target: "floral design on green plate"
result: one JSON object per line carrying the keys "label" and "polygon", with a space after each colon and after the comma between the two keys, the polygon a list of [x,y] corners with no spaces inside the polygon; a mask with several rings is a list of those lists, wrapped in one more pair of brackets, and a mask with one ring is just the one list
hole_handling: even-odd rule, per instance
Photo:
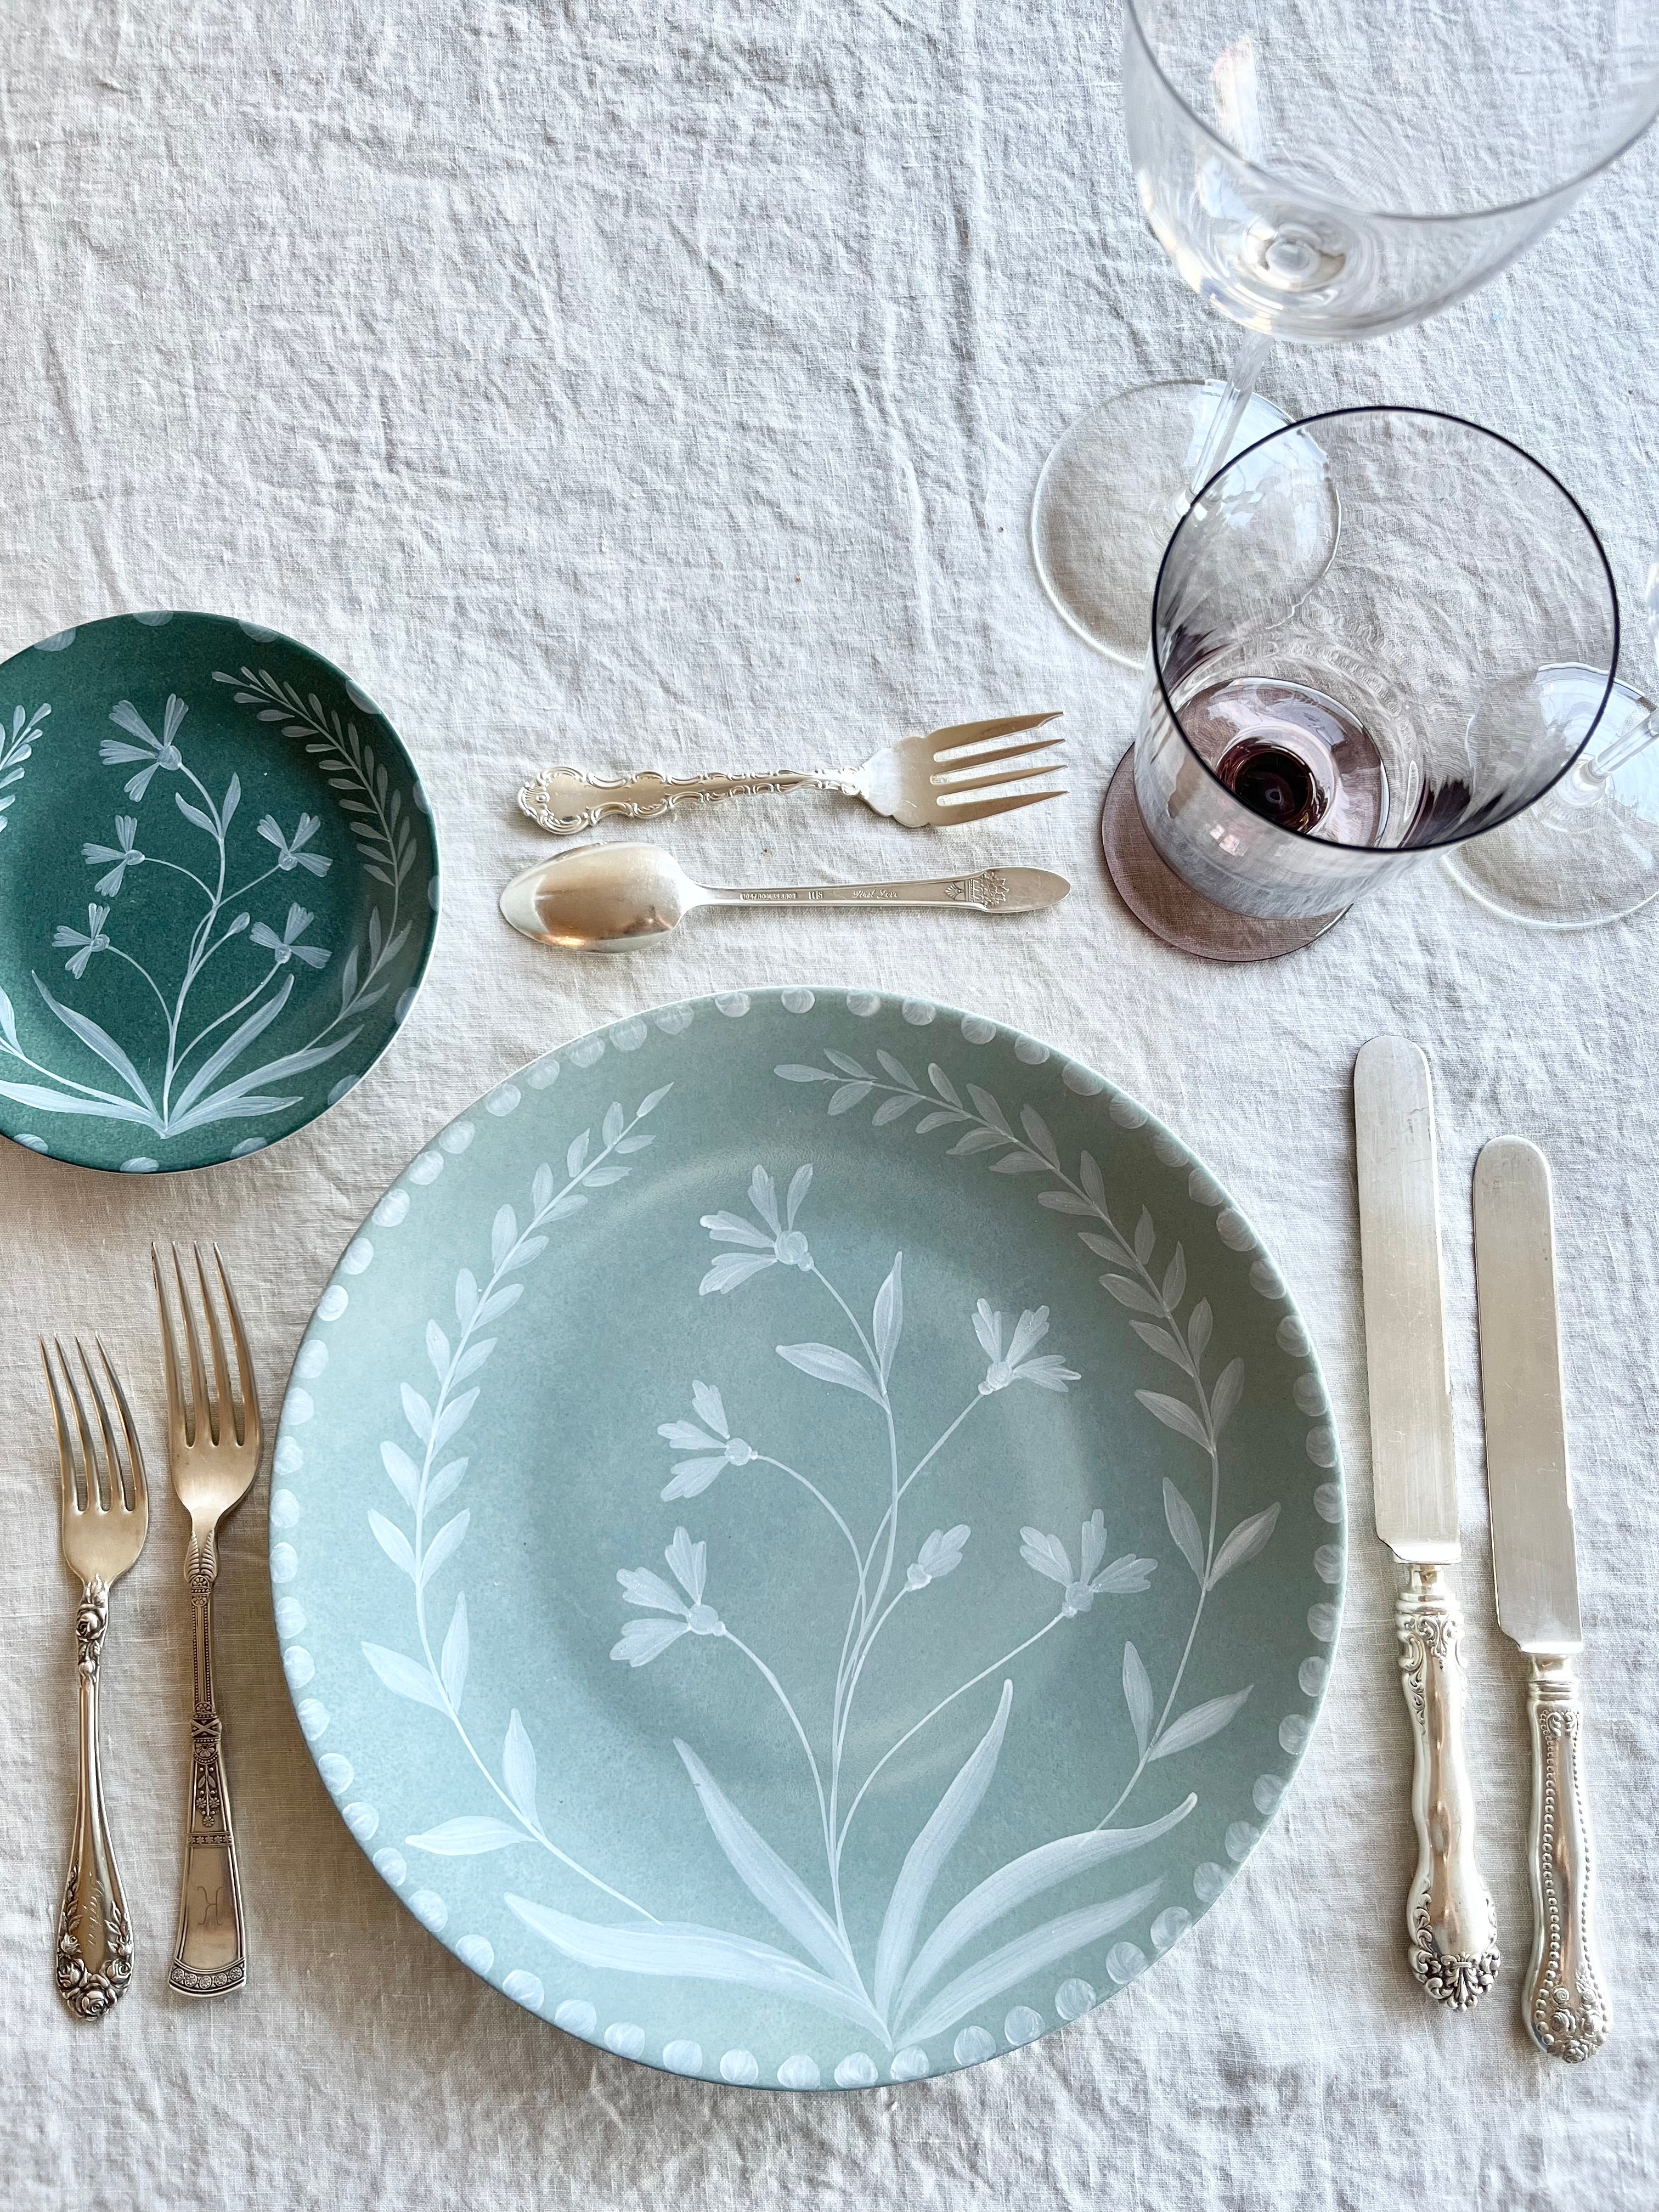
{"label": "floral design on green plate", "polygon": [[[969,1015],[914,1078],[898,1048],[940,1010],[797,989],[668,1009],[580,1042],[502,1086],[413,1163],[347,1251],[301,1352],[278,1438],[271,1564],[289,1678],[325,1778],[366,1846],[395,1804],[401,1820],[374,1862],[424,1922],[513,1997],[625,2055],[732,2081],[856,2087],[976,2063],[1097,2003],[1172,1943],[1251,1848],[1304,1746],[1335,1628],[1341,1504],[1322,1383],[1278,1274],[1214,1180],[1131,1101],[1040,1047]],[[357,1738],[336,1748],[325,1666]],[[517,1926],[538,1948],[497,1968]]]}
{"label": "floral design on green plate", "polygon": [[421,788],[398,740],[369,702],[319,657],[266,630],[211,616],[118,617],[61,635],[0,667],[0,828],[15,831],[0,847],[0,1124],[19,1142],[91,1165],[137,1170],[197,1166],[257,1149],[310,1120],[365,1073],[405,1015],[424,965],[436,919],[436,852]]}

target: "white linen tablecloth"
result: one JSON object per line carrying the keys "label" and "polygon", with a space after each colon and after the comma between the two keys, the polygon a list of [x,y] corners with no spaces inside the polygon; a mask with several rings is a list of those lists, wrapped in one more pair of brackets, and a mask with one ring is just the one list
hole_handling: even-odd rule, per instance
{"label": "white linen tablecloth", "polygon": [[[1163,950],[1115,902],[1097,857],[1105,776],[1128,739],[1135,682],[1070,637],[1042,599],[1024,543],[1036,472],[1060,428],[1114,387],[1155,376],[1215,371],[1225,333],[1181,287],[1138,224],[1118,125],[1114,41],[1090,8],[1008,0],[4,0],[0,5],[0,651],[110,612],[213,608],[255,618],[313,643],[374,695],[401,729],[436,809],[444,846],[440,948],[395,1048],[337,1110],[268,1154],[191,1177],[94,1176],[0,1146],[7,1324],[0,1333],[0,2201],[23,2207],[1650,2207],[1659,2197],[1655,917],[1600,934],[1545,938],[1476,910],[1431,865],[1293,961],[1221,970]],[[1281,1258],[1330,1376],[1346,1459],[1353,1536],[1348,1610],[1326,1715],[1286,1808],[1223,1903],[1158,1969],[1102,2012],[994,2065],[894,2090],[820,2099],[768,2097],[665,2077],[572,2041],[486,1989],[401,1907],[345,1832],[307,1756],[285,1695],[264,1574],[264,1493],[231,1527],[218,1632],[252,1958],[247,1993],[220,2006],[173,2000],[161,1984],[176,1898],[189,1650],[179,1536],[170,1500],[118,1595],[106,1670],[108,1788],[140,1948],[130,1996],[95,2032],[76,2028],[55,1996],[50,1954],[73,1790],[71,1595],[57,1555],[52,1451],[32,1340],[37,1328],[95,1325],[144,1379],[147,1432],[161,1465],[146,1250],[151,1237],[216,1236],[231,1256],[272,1403],[335,1254],[404,1161],[447,1118],[525,1059],[636,1008],[720,988],[793,980],[899,988],[968,1005],[1049,1039],[1129,1087],[1194,1144],[1238,1194]],[[1005,926],[934,915],[730,913],[697,922],[664,949],[584,966],[511,939],[496,919],[501,881],[543,847],[512,796],[527,771],[551,761],[735,767],[860,756],[899,731],[982,712],[1061,706],[1072,797],[986,831],[984,852],[1064,869],[1076,894],[1055,915]],[[1474,2015],[1451,2017],[1418,1991],[1401,1958],[1401,1904],[1413,1847],[1392,1626],[1393,1567],[1371,1535],[1349,1090],[1353,1054],[1369,1035],[1404,1030],[1437,1067],[1457,1417],[1464,1450],[1465,1587],[1483,1859],[1496,1893],[1506,1964]],[[1605,1954],[1618,2011],[1604,2053],[1577,2069],[1541,2060],[1523,2039],[1516,1993],[1528,1939],[1521,1674],[1489,1605],[1468,1211],[1468,1179],[1492,1133],[1524,1133],[1556,1168]],[[1577,489],[1605,535],[1629,605],[1645,564],[1659,443],[1653,303],[1655,144],[1640,149],[1510,275],[1420,330],[1361,349],[1279,354],[1269,391],[1297,411],[1366,398],[1425,400],[1473,415],[1529,447]],[[801,796],[728,808],[671,833],[708,880],[924,871],[937,850],[859,811]]]}

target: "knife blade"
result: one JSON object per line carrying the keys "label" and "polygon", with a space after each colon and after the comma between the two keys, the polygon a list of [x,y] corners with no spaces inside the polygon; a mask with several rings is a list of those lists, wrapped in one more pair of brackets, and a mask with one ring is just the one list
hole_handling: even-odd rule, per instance
{"label": "knife blade", "polygon": [[1528,1859],[1534,1906],[1534,1945],[1522,2003],[1528,2030],[1544,2051],[1568,2061],[1581,2061],[1602,2045],[1610,2028],[1610,2008],[1592,1943],[1591,1852],[1582,1767],[1583,1705],[1576,1663],[1582,1644],[1571,1481],[1566,1444],[1556,1288],[1551,1177],[1545,1155],[1526,1140],[1507,1136],[1487,1144],[1477,1162],[1473,1191],[1480,1360],[1495,1589],[1499,1626],[1528,1659],[1528,1704],[1533,1771]]}
{"label": "knife blade", "polygon": [[1459,2011],[1472,2008],[1494,1981],[1499,1963],[1493,1905],[1476,1863],[1474,1805],[1463,1744],[1466,1688],[1458,1599],[1445,1570],[1459,1559],[1455,1451],[1443,1313],[1436,1133],[1430,1066],[1420,1048],[1401,1037],[1379,1036],[1361,1048],[1354,1069],[1354,1103],[1376,1528],[1407,1572],[1395,1609],[1399,1665],[1413,1739],[1413,1810],[1419,1850],[1406,1900],[1407,1949],[1414,1975],[1431,1996]]}

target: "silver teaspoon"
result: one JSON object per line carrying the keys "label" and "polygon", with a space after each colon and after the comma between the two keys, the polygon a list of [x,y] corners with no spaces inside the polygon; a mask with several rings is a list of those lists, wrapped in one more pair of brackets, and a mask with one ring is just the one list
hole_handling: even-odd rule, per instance
{"label": "silver teaspoon", "polygon": [[1066,878],[1048,871],[1023,867],[992,868],[936,878],[857,884],[713,889],[691,880],[670,853],[647,843],[618,842],[573,848],[532,866],[512,880],[500,897],[501,912],[513,927],[531,939],[570,950],[624,952],[665,936],[692,909],[706,905],[910,906],[1012,913],[1040,909],[1058,903],[1071,890]]}

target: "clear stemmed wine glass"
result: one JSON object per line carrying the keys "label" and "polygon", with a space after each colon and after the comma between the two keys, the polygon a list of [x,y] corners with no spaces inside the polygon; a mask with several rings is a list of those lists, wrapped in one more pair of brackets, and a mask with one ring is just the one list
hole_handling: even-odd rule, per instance
{"label": "clear stemmed wine glass", "polygon": [[1146,652],[1146,611],[1158,558],[1187,498],[1228,458],[1285,422],[1253,387],[1273,337],[1316,343],[1361,339],[1414,323],[1455,302],[1496,273],[1560,216],[1595,177],[1641,136],[1659,110],[1659,9],[1651,0],[1572,0],[1571,6],[1446,6],[1442,0],[1121,0],[1121,84],[1126,131],[1139,199],[1151,228],[1186,283],[1243,330],[1227,384],[1153,384],[1120,394],[1072,425],[1045,462],[1032,509],[1032,545],[1043,587],[1074,631],[1112,657],[1135,665]]}
{"label": "clear stemmed wine glass", "polygon": [[[1583,928],[1626,918],[1659,896],[1659,706],[1627,684],[1615,683],[1590,744],[1545,798],[1505,827],[1446,855],[1447,870],[1463,890],[1504,919],[1554,930]],[[1538,674],[1540,691],[1553,694],[1554,711],[1596,686],[1595,671],[1559,667]],[[1643,595],[1650,658],[1659,668],[1659,559],[1655,559]]]}
{"label": "clear stemmed wine glass", "polygon": [[1422,409],[1366,407],[1333,411],[1271,434],[1208,481],[1176,528],[1158,573],[1139,736],[1113,778],[1105,809],[1106,858],[1125,902],[1165,941],[1216,960],[1255,960],[1295,949],[1322,933],[1354,900],[1420,858],[1503,834],[1563,786],[1591,742],[1615,684],[1620,620],[1611,569],[1584,513],[1555,477],[1506,439],[1455,416]]}

